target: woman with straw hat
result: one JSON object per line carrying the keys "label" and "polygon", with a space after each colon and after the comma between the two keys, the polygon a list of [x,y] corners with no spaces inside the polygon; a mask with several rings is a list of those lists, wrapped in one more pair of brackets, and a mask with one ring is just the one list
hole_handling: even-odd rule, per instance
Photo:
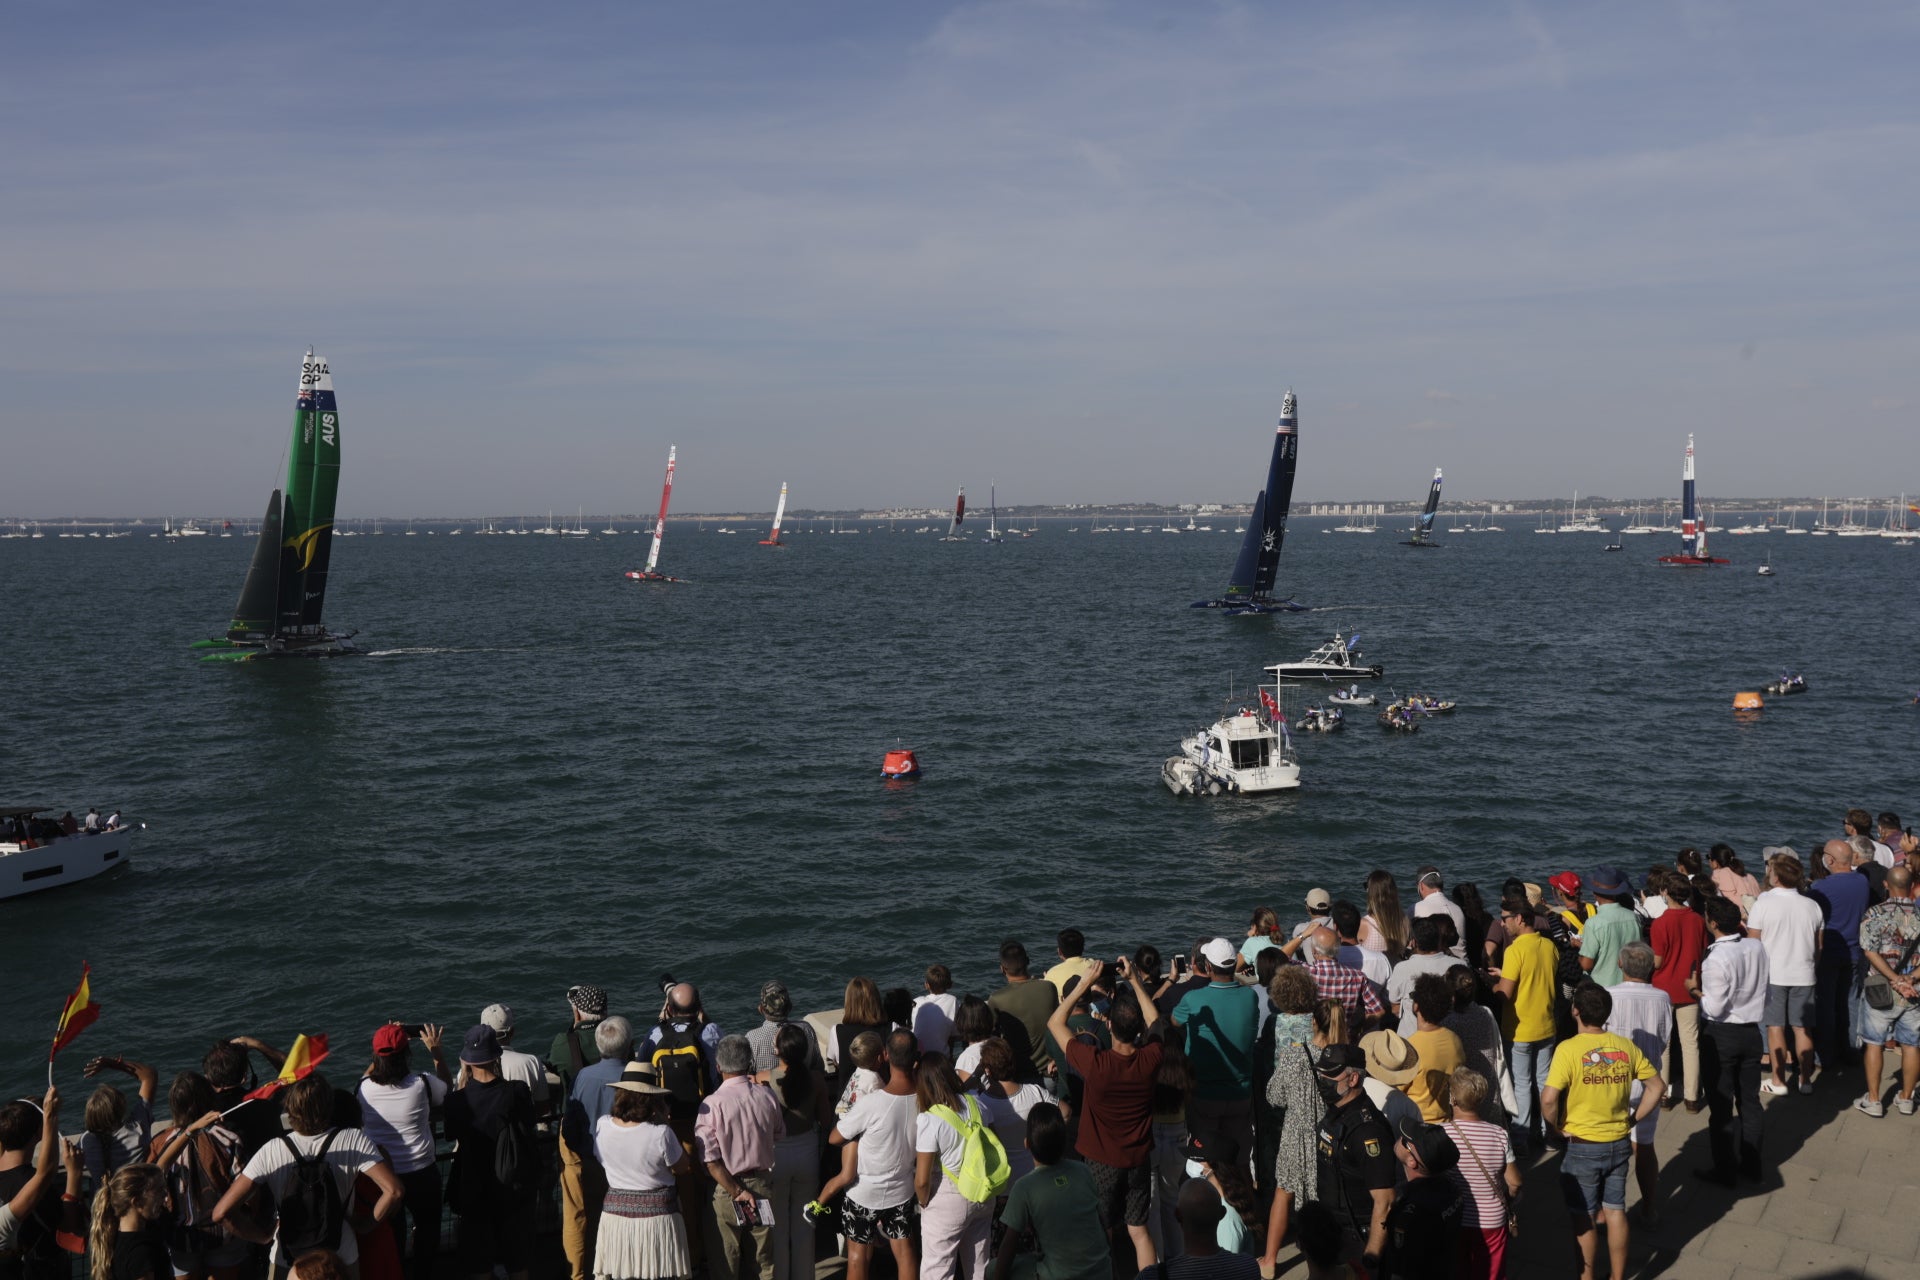
{"label": "woman with straw hat", "polygon": [[677,1280],[691,1273],[685,1222],[680,1215],[676,1176],[690,1172],[690,1159],[670,1126],[669,1090],[660,1085],[652,1063],[629,1062],[612,1088],[617,1091],[610,1114],[600,1119],[594,1134],[595,1156],[605,1172],[608,1185],[594,1250],[594,1274],[604,1280]]}

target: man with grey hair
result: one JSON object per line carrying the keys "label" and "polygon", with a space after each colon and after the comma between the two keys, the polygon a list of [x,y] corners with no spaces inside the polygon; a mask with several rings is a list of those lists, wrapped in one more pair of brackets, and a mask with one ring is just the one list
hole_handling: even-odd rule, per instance
{"label": "man with grey hair", "polygon": [[[1902,1072],[1896,1107],[1901,1115],[1914,1115],[1916,1108],[1916,1087],[1920,1085],[1920,962],[1920,917],[1913,897],[1914,879],[1911,870],[1902,864],[1888,872],[1889,900],[1868,910],[1861,927],[1860,939],[1872,988],[1864,992],[1859,1003],[1859,1040],[1866,1071],[1866,1091],[1853,1105],[1865,1114],[1877,1118],[1884,1115],[1883,1085],[1884,1047],[1890,1041],[1900,1047]],[[1887,999],[1887,1008],[1874,1007],[1876,998]]]}
{"label": "man with grey hair", "polygon": [[810,1067],[816,1071],[824,1071],[814,1027],[804,1020],[791,1020],[792,1001],[786,985],[778,980],[770,980],[762,985],[757,1011],[763,1016],[763,1023],[747,1032],[745,1037],[753,1052],[755,1072],[763,1074],[774,1070],[777,1064],[774,1042],[781,1027],[795,1025],[806,1035],[810,1045]]}
{"label": "man with grey hair", "polygon": [[572,1280],[583,1280],[593,1274],[592,1257],[598,1222],[607,1187],[605,1176],[594,1155],[593,1133],[600,1119],[611,1112],[613,1092],[609,1086],[619,1079],[633,1051],[631,1025],[625,1017],[613,1016],[599,1021],[593,1030],[593,1042],[600,1059],[575,1074],[561,1124],[562,1162],[570,1159],[578,1165],[578,1211],[581,1223],[577,1237],[568,1213],[575,1209],[572,1190],[563,1184],[563,1246],[569,1262]]}
{"label": "man with grey hair", "polygon": [[1864,875],[1868,881],[1870,902],[1877,905],[1887,899],[1886,877],[1888,868],[1877,861],[1874,841],[1862,834],[1850,834],[1845,841],[1849,848],[1855,870]]}
{"label": "man with grey hair", "polygon": [[775,1144],[786,1133],[781,1108],[771,1089],[753,1080],[754,1052],[745,1036],[731,1035],[720,1040],[713,1055],[722,1083],[700,1104],[695,1129],[698,1153],[714,1183],[710,1220],[714,1234],[708,1248],[709,1274],[715,1280],[772,1280],[774,1265],[767,1217]]}
{"label": "man with grey hair", "polygon": [[1420,868],[1416,874],[1416,890],[1419,897],[1411,915],[1416,919],[1432,915],[1445,915],[1454,922],[1456,940],[1453,946],[1444,949],[1446,953],[1458,960],[1465,960],[1464,942],[1466,935],[1464,911],[1445,894],[1443,879],[1437,867],[1429,865]]}
{"label": "man with grey hair", "polygon": [[[1662,1069],[1669,1047],[1669,1030],[1673,1022],[1673,1007],[1669,994],[1651,983],[1656,966],[1656,953],[1647,942],[1635,941],[1623,945],[1614,957],[1623,980],[1607,989],[1613,1004],[1604,1029],[1633,1042],[1656,1070]],[[1648,1227],[1658,1226],[1657,1197],[1658,1159],[1653,1143],[1661,1110],[1656,1108],[1644,1119],[1633,1124],[1630,1134],[1634,1170],[1640,1193],[1641,1222]],[[1628,1102],[1635,1115],[1644,1087],[1636,1079]]]}

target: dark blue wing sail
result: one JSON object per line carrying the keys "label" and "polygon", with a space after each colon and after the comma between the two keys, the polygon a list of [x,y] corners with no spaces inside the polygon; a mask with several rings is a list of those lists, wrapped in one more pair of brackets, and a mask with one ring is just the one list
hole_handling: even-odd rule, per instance
{"label": "dark blue wing sail", "polygon": [[1265,527],[1266,494],[1263,490],[1256,499],[1241,549],[1234,566],[1227,591],[1228,595],[1250,595],[1255,593]]}

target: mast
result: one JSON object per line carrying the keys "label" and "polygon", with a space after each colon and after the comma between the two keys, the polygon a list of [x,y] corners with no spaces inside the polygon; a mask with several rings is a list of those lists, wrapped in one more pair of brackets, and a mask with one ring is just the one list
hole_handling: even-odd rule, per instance
{"label": "mast", "polygon": [[282,535],[275,632],[320,629],[330,558],[330,548],[340,465],[339,425],[334,390],[327,361],[309,349],[302,362],[287,480],[281,512]]}
{"label": "mast", "polygon": [[676,463],[677,446],[670,445],[669,455],[660,505],[649,554],[645,568],[647,574],[653,574],[658,562],[664,533]]}
{"label": "mast", "polygon": [[997,540],[997,485],[990,483],[990,523],[987,537],[989,541]]}
{"label": "mast", "polygon": [[1690,432],[1687,439],[1683,468],[1682,523],[1682,536],[1684,553],[1691,556],[1704,556],[1706,552],[1706,535],[1701,523],[1697,517],[1695,483],[1694,438]]}

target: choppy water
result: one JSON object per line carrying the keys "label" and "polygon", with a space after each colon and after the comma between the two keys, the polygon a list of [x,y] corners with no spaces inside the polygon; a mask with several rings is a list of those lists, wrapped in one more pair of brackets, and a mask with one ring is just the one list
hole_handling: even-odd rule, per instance
{"label": "choppy water", "polygon": [[[782,975],[803,1007],[831,1006],[851,973],[916,988],[924,963],[945,961],[963,989],[988,989],[998,939],[1016,933],[1042,956],[1059,926],[1078,924],[1099,953],[1240,931],[1256,902],[1293,914],[1312,884],[1350,895],[1372,865],[1405,873],[1431,857],[1457,881],[1615,862],[1637,871],[1687,842],[1807,845],[1837,833],[1842,809],[1920,806],[1918,549],[1836,538],[1722,538],[1733,568],[1682,572],[1651,564],[1673,538],[1636,538],[1610,556],[1598,536],[1454,535],[1426,553],[1301,521],[1290,536],[1281,576],[1316,612],[1239,620],[1183,606],[1218,589],[1237,538],[1043,532],[999,547],[896,533],[794,535],[785,552],[676,524],[666,566],[692,581],[668,588],[623,582],[645,539],[370,537],[337,542],[329,616],[385,655],[352,661],[199,665],[184,646],[225,623],[251,550],[245,538],[0,541],[0,577],[11,618],[0,667],[7,720],[0,800],[123,809],[149,826],[130,868],[98,882],[0,905],[0,1088],[32,1088],[59,1004],[87,959],[106,1015],[63,1063],[63,1080],[93,1051],[151,1055],[167,1072],[192,1063],[215,1033],[329,1031],[351,1067],[375,1024],[389,1017],[467,1025],[490,1000],[513,1003],[535,1048],[558,1027],[570,983],[603,984],[621,1012],[651,1015],[660,970],[701,982],[722,1025],[746,1025],[761,980]],[[1455,697],[1461,710],[1409,737],[1383,735],[1368,719],[1303,743],[1303,790],[1272,801],[1174,799],[1157,780],[1158,762],[1268,662],[1301,655],[1338,628],[1355,628],[1392,685]],[[1788,665],[1805,670],[1813,690],[1741,722],[1728,703]],[[877,767],[896,737],[920,750],[926,779],[883,785]],[[1764,551],[1779,576],[1753,574]]]}

